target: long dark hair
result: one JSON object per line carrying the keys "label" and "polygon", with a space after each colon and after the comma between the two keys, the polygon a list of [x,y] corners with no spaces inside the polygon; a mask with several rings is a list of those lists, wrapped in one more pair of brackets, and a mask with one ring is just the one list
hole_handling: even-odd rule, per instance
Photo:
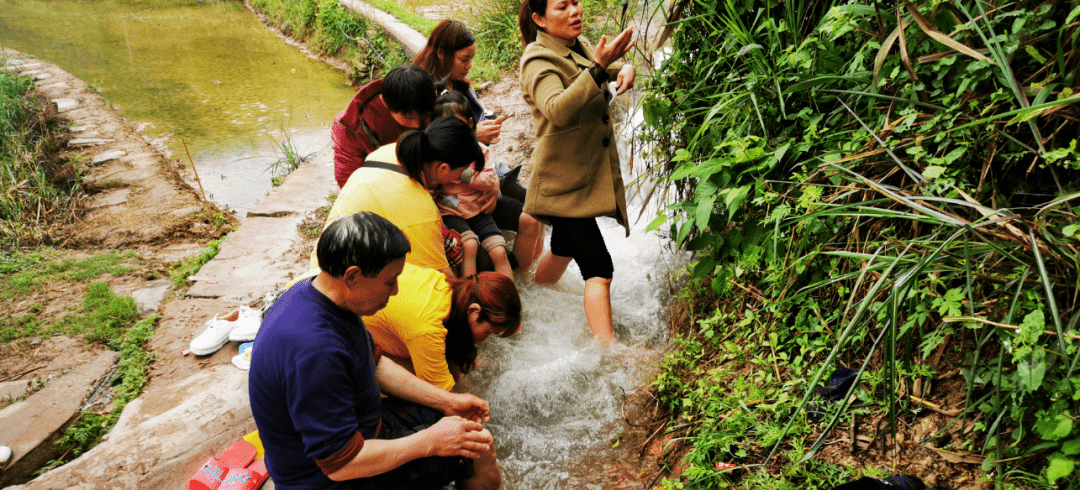
{"label": "long dark hair", "polygon": [[546,15],[547,0],[524,0],[519,11],[519,27],[522,37],[523,46],[526,46],[536,40],[537,30],[544,30],[531,19],[534,12],[542,16]]}
{"label": "long dark hair", "polygon": [[[444,19],[432,31],[424,48],[418,52],[414,59],[414,64],[419,66],[436,79],[446,79],[453,65],[455,53],[476,43],[476,38],[469,28],[462,22],[456,20]],[[443,54],[440,60],[439,53]]]}
{"label": "long dark hair", "polygon": [[474,133],[468,124],[453,116],[445,116],[435,120],[423,130],[416,130],[406,133],[399,138],[396,150],[398,161],[412,180],[422,182],[422,173],[425,164],[436,161],[447,163],[453,170],[472,165],[479,171],[483,168],[484,156]]}
{"label": "long dark hair", "polygon": [[466,280],[448,279],[452,292],[450,313],[443,323],[448,332],[446,338],[446,356],[448,363],[455,365],[464,373],[469,372],[474,365],[477,349],[468,320],[468,309],[471,304],[478,304],[481,308],[479,321],[486,322],[495,327],[512,333],[521,323],[521,303],[517,288],[511,279],[501,274],[489,271],[479,273],[475,278]]}

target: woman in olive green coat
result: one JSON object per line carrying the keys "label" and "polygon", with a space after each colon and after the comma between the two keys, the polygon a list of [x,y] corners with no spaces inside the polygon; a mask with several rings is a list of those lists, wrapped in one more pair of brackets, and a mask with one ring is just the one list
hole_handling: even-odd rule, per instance
{"label": "woman in olive green coat", "polygon": [[613,339],[610,299],[610,286],[614,268],[595,218],[602,216],[614,217],[629,231],[624,190],[609,105],[611,96],[606,82],[615,79],[619,95],[633,85],[634,73],[633,65],[617,62],[632,46],[632,29],[627,28],[609,44],[605,35],[594,48],[581,34],[583,8],[578,0],[525,0],[519,13],[519,24],[526,47],[520,65],[520,80],[524,97],[531,107],[537,130],[537,143],[531,159],[531,174],[524,211],[552,223],[551,251],[540,260],[535,277],[537,284],[557,281],[571,260],[576,260],[585,280],[585,312],[590,328],[596,336],[605,341]]}

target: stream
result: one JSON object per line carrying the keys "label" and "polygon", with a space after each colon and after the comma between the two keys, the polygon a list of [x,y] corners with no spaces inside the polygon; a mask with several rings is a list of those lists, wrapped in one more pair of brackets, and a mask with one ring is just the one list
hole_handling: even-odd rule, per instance
{"label": "stream", "polygon": [[[329,142],[329,121],[354,95],[342,74],[288,47],[238,2],[231,0],[0,0],[0,43],[52,62],[97,88],[128,120],[146,124],[144,135],[165,138],[174,155],[186,159],[180,139],[190,148],[204,186],[213,200],[243,214],[270,190],[269,165],[277,159],[275,142],[287,135],[302,153],[312,153]],[[603,472],[608,462],[594,456],[611,447],[613,438],[624,429],[620,408],[625,396],[649,383],[668,341],[666,313],[672,274],[687,262],[685,256],[671,251],[670,240],[644,228],[657,213],[651,208],[633,225],[629,238],[613,219],[598,220],[616,267],[611,292],[617,344],[605,347],[596,342],[588,329],[580,293],[518,281],[524,307],[522,332],[509,340],[493,336],[481,346],[478,367],[463,380],[462,387],[488,400],[493,411],[489,429],[494,433],[506,489],[581,488],[582,476]],[[625,183],[639,176],[632,174],[625,128],[620,143]],[[647,203],[628,185],[629,216],[633,219]],[[584,287],[578,267],[572,263],[567,272],[568,282]],[[623,128],[641,124],[635,114]]]}
{"label": "stream", "polygon": [[276,145],[290,141],[303,156],[319,150],[329,139],[329,121],[355,94],[343,74],[298,52],[269,30],[237,0],[0,0],[0,43],[55,64],[94,87],[129,120],[143,127],[142,134],[151,138],[164,138],[174,157],[188,164],[183,144],[188,146],[209,199],[235,211],[240,218],[272,188],[270,166],[281,157]]}

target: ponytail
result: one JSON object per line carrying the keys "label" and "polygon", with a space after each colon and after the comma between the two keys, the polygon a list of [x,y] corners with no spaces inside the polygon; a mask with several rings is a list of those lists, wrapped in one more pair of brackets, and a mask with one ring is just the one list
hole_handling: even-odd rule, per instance
{"label": "ponytail", "polygon": [[405,170],[410,179],[416,182],[423,182],[422,173],[424,164],[427,160],[424,156],[432,152],[426,147],[429,146],[425,132],[421,130],[414,130],[406,133],[401,136],[398,141],[396,150],[396,154],[398,161]]}
{"label": "ponytail", "polygon": [[425,164],[436,161],[446,163],[453,169],[471,166],[478,171],[484,168],[484,156],[471,126],[454,116],[444,116],[435,120],[423,130],[416,130],[406,133],[399,138],[396,150],[398,161],[411,179],[417,182],[423,182],[422,175]]}
{"label": "ponytail", "polygon": [[547,4],[547,0],[523,0],[522,6],[519,10],[519,27],[522,37],[523,47],[535,41],[537,34],[537,30],[544,30],[536,25],[532,18],[534,12],[539,13],[542,17],[546,12]]}

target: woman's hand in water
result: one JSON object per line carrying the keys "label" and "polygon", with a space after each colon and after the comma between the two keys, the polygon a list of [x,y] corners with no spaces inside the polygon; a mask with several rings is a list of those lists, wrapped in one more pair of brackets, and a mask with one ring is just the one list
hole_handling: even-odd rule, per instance
{"label": "woman's hand in water", "polygon": [[491,145],[498,142],[501,132],[501,126],[506,117],[505,115],[493,120],[488,120],[482,121],[477,125],[476,134],[478,141],[486,145]]}
{"label": "woman's hand in water", "polygon": [[607,45],[607,35],[602,36],[595,48],[595,58],[600,67],[605,69],[613,62],[623,57],[634,45],[633,36],[633,27],[628,27],[613,40]]}
{"label": "woman's hand in water", "polygon": [[621,95],[623,93],[627,90],[633,87],[635,76],[635,70],[632,64],[627,63],[619,71],[616,82],[617,94]]}

